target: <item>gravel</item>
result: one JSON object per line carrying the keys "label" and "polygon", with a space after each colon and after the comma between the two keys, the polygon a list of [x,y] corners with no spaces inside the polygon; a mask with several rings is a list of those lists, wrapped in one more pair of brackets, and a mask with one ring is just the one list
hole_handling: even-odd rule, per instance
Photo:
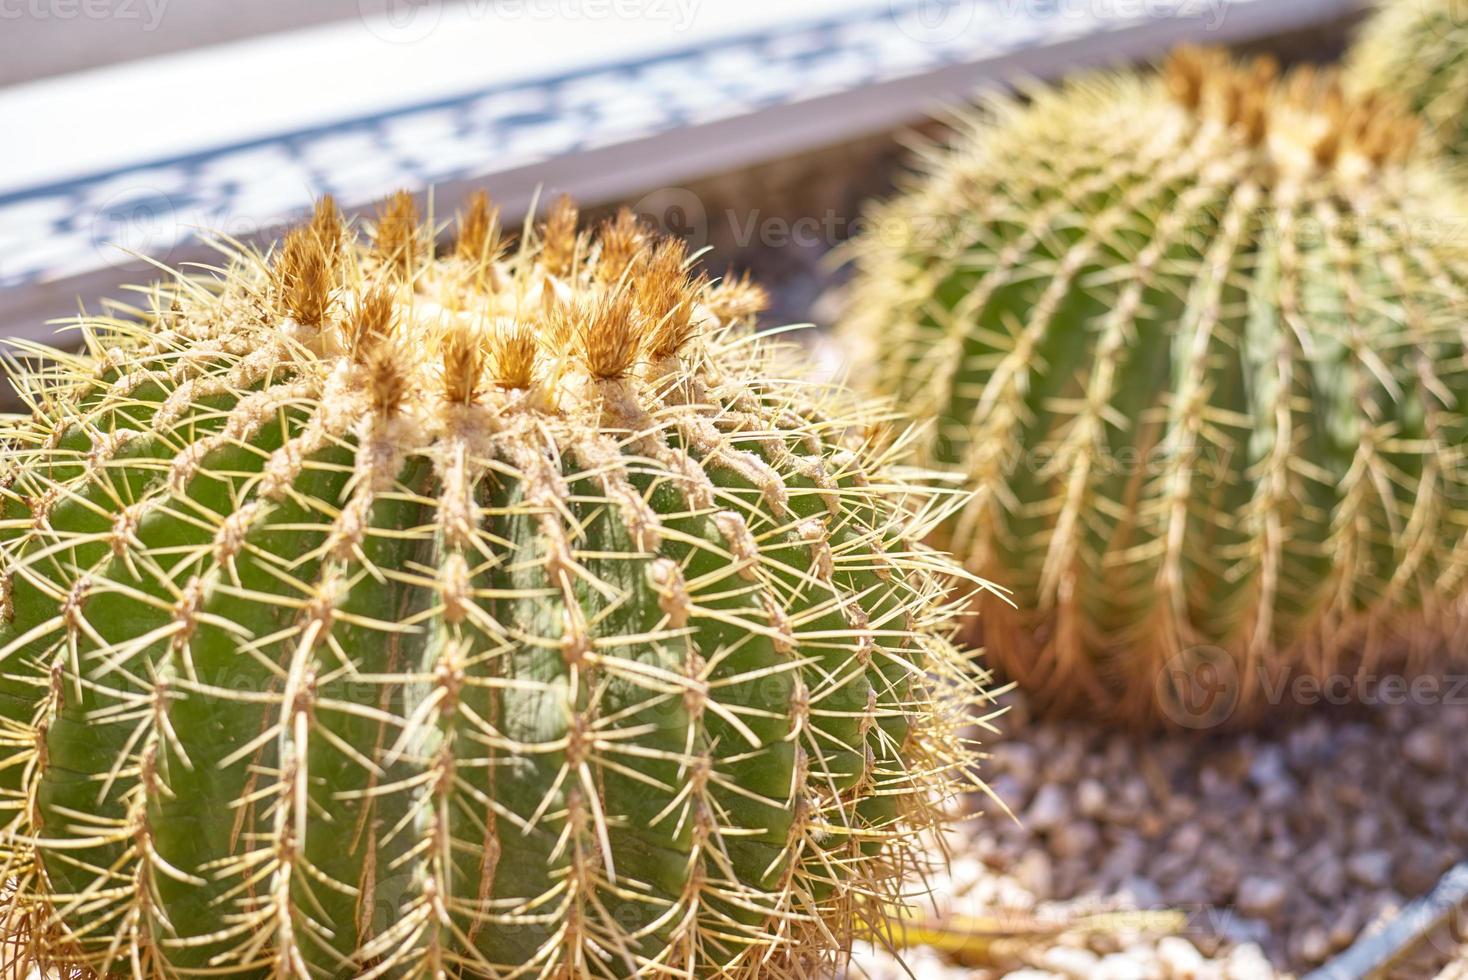
{"label": "gravel", "polygon": [[[1082,723],[1033,721],[1021,696],[1015,695],[987,769],[990,786],[1017,818],[991,806],[950,833],[951,870],[929,878],[928,915],[1004,916],[1050,921],[1120,910],[1180,910],[1189,918],[1183,935],[1162,936],[1114,931],[992,946],[984,967],[960,966],[930,950],[906,951],[910,975],[886,952],[860,946],[847,977],[993,980],[1106,980],[1271,980],[1302,976],[1389,921],[1468,853],[1468,704],[1398,704],[1316,710],[1259,733],[1134,737]],[[1468,980],[1468,936],[1437,935],[1392,976],[1407,980]]]}

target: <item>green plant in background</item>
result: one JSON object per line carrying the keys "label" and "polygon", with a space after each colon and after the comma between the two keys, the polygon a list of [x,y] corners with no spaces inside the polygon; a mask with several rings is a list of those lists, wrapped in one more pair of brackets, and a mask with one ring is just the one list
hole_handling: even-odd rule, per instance
{"label": "green plant in background", "polygon": [[86,354],[40,351],[12,373],[32,411],[4,428],[3,632],[0,636],[0,857],[10,890],[3,929],[25,965],[110,976],[806,976],[837,956],[858,925],[897,898],[949,796],[975,787],[967,708],[982,698],[979,675],[950,646],[949,564],[919,544],[952,497],[904,484],[860,433],[871,418],[846,410],[841,395],[781,375],[771,346],[747,329],[763,297],[748,283],[711,284],[690,274],[682,244],[650,237],[626,214],[590,234],[567,201],[511,249],[482,196],[460,220],[457,246],[438,258],[407,194],[398,195],[361,245],[328,202],[271,257],[240,252],[222,278],[157,285],[139,319],[85,321]]}
{"label": "green plant in background", "polygon": [[1398,98],[1426,121],[1430,132],[1445,150],[1459,157],[1468,152],[1468,8],[1458,0],[1384,0],[1365,27],[1349,58],[1349,78],[1354,88],[1363,91],[1378,91]]}
{"label": "green plant in background", "polygon": [[926,157],[924,171],[902,195],[877,210],[856,247],[843,336],[856,348],[853,376],[935,424],[918,446],[921,462],[957,473],[976,495],[944,533],[956,554],[1016,590],[1017,610],[983,598],[982,632],[997,663],[1047,705],[1128,720],[1208,724],[1263,708],[1269,682],[1354,669],[1387,655],[1424,656],[1461,622],[1468,557],[1468,379],[1463,330],[1468,273],[1468,226],[1440,166],[1414,152],[1414,126],[1379,100],[1352,101],[1334,76],[1304,67],[1281,81],[1270,60],[1235,66],[1220,53],[1180,50],[1161,75],[1104,74],[1033,94],[1031,103],[1002,100]]}

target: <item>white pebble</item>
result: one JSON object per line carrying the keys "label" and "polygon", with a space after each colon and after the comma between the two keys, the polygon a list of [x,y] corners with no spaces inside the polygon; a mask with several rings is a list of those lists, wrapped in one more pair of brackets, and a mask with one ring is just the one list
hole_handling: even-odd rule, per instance
{"label": "white pebble", "polygon": [[1231,952],[1226,963],[1225,976],[1228,980],[1274,980],[1276,973],[1258,946],[1253,944],[1246,944],[1237,947]]}
{"label": "white pebble", "polygon": [[1037,959],[1038,965],[1074,980],[1089,980],[1099,961],[1098,955],[1087,949],[1065,946],[1056,946],[1044,951]]}
{"label": "white pebble", "polygon": [[1167,936],[1159,940],[1157,946],[1157,955],[1164,967],[1170,980],[1201,980],[1205,972],[1205,960],[1201,953],[1186,939],[1179,936]]}
{"label": "white pebble", "polygon": [[1256,875],[1252,875],[1243,879],[1238,888],[1237,903],[1241,912],[1250,917],[1265,919],[1271,919],[1277,916],[1283,908],[1289,890],[1284,882],[1276,878]]}

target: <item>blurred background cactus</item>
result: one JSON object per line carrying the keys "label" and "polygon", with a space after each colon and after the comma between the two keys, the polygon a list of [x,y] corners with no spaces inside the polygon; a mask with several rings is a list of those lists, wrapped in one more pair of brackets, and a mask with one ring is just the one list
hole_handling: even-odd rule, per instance
{"label": "blurred background cactus", "polygon": [[1367,22],[1349,60],[1349,79],[1362,92],[1380,92],[1399,99],[1427,122],[1429,133],[1445,150],[1458,158],[1468,153],[1468,7],[1458,0],[1378,0],[1378,8]]}
{"label": "blurred background cactus", "polygon": [[[1137,722],[1162,718],[1202,727],[1264,707],[1265,680],[1352,671],[1383,658],[1431,654],[1461,621],[1468,538],[1463,320],[1468,254],[1458,197],[1440,164],[1416,148],[1416,123],[1380,97],[1352,99],[1333,73],[1302,67],[1281,80],[1271,59],[1234,65],[1221,53],[1183,49],[1160,74],[1103,74],[1032,92],[1033,103],[997,100],[953,135],[952,145],[928,148],[909,190],[877,211],[854,252],[857,275],[848,299],[844,335],[857,349],[853,376],[933,424],[918,445],[921,462],[955,472],[975,495],[942,537],[976,572],[991,572],[1016,589],[1017,610],[981,597],[983,637],[1005,672],[1030,688],[1041,704]],[[1197,681],[1213,686],[1211,707],[1188,702]]]}
{"label": "blurred background cactus", "polygon": [[863,917],[869,934],[928,854],[918,837],[942,821],[945,800],[976,787],[968,708],[983,698],[978,672],[954,651],[945,588],[956,570],[920,544],[954,498],[905,483],[861,433],[875,420],[837,392],[786,377],[770,344],[746,329],[764,301],[757,286],[695,275],[682,244],[647,234],[628,213],[586,232],[568,200],[512,245],[482,195],[459,217],[457,245],[439,257],[409,195],[397,195],[361,243],[327,201],[271,255],[240,250],[223,275],[157,284],[142,321],[89,319],[82,355],[34,348],[12,374],[31,410],[5,427],[0,708],[3,867],[15,891],[4,924],[28,966],[142,978],[191,971],[217,976],[803,976],[838,957]]}

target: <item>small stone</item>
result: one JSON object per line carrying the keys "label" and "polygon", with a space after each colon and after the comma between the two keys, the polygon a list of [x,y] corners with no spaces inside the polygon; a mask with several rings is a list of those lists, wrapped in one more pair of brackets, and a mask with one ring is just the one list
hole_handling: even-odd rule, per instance
{"label": "small stone", "polygon": [[1357,815],[1351,826],[1351,836],[1354,847],[1363,850],[1372,850],[1377,842],[1388,839],[1383,827],[1381,816],[1377,813],[1368,811]]}
{"label": "small stone", "polygon": [[1256,875],[1252,875],[1242,879],[1237,891],[1237,901],[1240,911],[1252,918],[1272,920],[1282,911],[1289,890],[1283,881],[1275,878]]}
{"label": "small stone", "polygon": [[1073,738],[1066,742],[1061,752],[1047,759],[1044,774],[1048,783],[1064,785],[1072,785],[1080,778],[1083,760],[1088,747],[1081,740]]}
{"label": "small stone", "polygon": [[1040,788],[1024,815],[1023,821],[1032,831],[1041,832],[1052,830],[1067,823],[1071,819],[1072,811],[1068,795],[1062,787],[1053,783],[1048,783]]}
{"label": "small stone", "polygon": [[1262,787],[1259,796],[1260,804],[1267,810],[1275,812],[1285,811],[1293,804],[1299,792],[1298,786],[1293,779],[1286,777]]}
{"label": "small stone", "polygon": [[1169,852],[1190,857],[1196,853],[1204,842],[1204,835],[1202,829],[1195,825],[1186,824],[1179,827],[1172,835],[1169,841]]}
{"label": "small stone", "polygon": [[1038,752],[1033,745],[1018,741],[1010,741],[999,745],[994,750],[992,764],[996,774],[1009,775],[1027,788],[1033,785],[1038,771]]}
{"label": "small stone", "polygon": [[1065,946],[1056,946],[1046,950],[1037,957],[1037,965],[1073,980],[1088,980],[1094,973],[1100,958],[1097,954],[1087,949]]}
{"label": "small stone", "polygon": [[1276,974],[1261,950],[1256,944],[1248,943],[1237,947],[1231,952],[1225,965],[1225,977],[1229,980],[1274,980]]}
{"label": "small stone", "polygon": [[1309,892],[1323,901],[1333,901],[1339,898],[1346,884],[1346,871],[1341,861],[1332,854],[1327,854],[1307,875],[1305,883]]}
{"label": "small stone", "polygon": [[1369,888],[1383,888],[1389,883],[1392,863],[1391,854],[1384,850],[1372,850],[1353,855],[1348,858],[1346,865],[1350,878]]}
{"label": "small stone", "polygon": [[1174,795],[1165,802],[1164,813],[1168,821],[1174,825],[1181,825],[1190,821],[1196,816],[1198,808],[1196,803],[1191,797],[1180,795]]}
{"label": "small stone", "polygon": [[1452,866],[1455,855],[1450,851],[1445,851],[1425,841],[1415,840],[1407,846],[1405,856],[1400,855],[1394,866],[1392,883],[1396,890],[1407,896],[1425,895],[1434,888],[1443,874]]}
{"label": "small stone", "polygon": [[[991,793],[1012,812],[1021,812],[1030,802],[1030,787],[1008,773],[1002,773],[987,780],[987,785]],[[990,802],[986,808],[998,813],[998,809]]]}
{"label": "small stone", "polygon": [[1140,873],[1148,855],[1148,850],[1144,841],[1135,834],[1123,832],[1119,838],[1107,841],[1110,846],[1098,877],[1102,884],[1113,886],[1123,880]]}
{"label": "small stone", "polygon": [[1301,933],[1297,942],[1295,951],[1298,958],[1312,964],[1317,964],[1325,961],[1332,951],[1329,934],[1323,927],[1316,925],[1307,928]]}
{"label": "small stone", "polygon": [[1137,830],[1143,837],[1149,840],[1154,840],[1163,836],[1167,829],[1166,823],[1162,816],[1152,811],[1145,811],[1138,816],[1136,823]]}
{"label": "small stone", "polygon": [[1355,942],[1359,935],[1364,921],[1364,916],[1359,902],[1352,901],[1344,905],[1331,923],[1329,937],[1332,950],[1337,951],[1347,948]]}
{"label": "small stone", "polygon": [[1468,847],[1468,808],[1459,808],[1449,819],[1447,833],[1450,839],[1460,847]]}
{"label": "small stone", "polygon": [[1033,849],[1025,852],[1013,868],[1012,874],[1016,881],[1038,899],[1042,901],[1049,900],[1054,894],[1054,869],[1052,859],[1044,850]]}
{"label": "small stone", "polygon": [[1051,850],[1058,858],[1073,858],[1091,854],[1100,846],[1100,834],[1093,822],[1082,820],[1064,824],[1055,830],[1051,837]]}
{"label": "small stone", "polygon": [[1205,973],[1205,961],[1203,956],[1191,942],[1179,936],[1166,936],[1159,940],[1156,947],[1157,956],[1163,965],[1170,980],[1198,980]]}
{"label": "small stone", "polygon": [[1195,867],[1167,887],[1166,899],[1169,904],[1187,906],[1204,906],[1216,903],[1217,897],[1211,892],[1207,873],[1204,869]]}
{"label": "small stone", "polygon": [[1254,755],[1249,767],[1249,779],[1258,788],[1262,790],[1273,784],[1290,778],[1287,757],[1282,747],[1274,744],[1268,744],[1260,747]]}
{"label": "small stone", "polygon": [[1450,763],[1450,753],[1448,743],[1439,730],[1435,728],[1419,727],[1408,735],[1403,742],[1402,748],[1404,756],[1415,765],[1429,773],[1440,774],[1448,770]]}
{"label": "small stone", "polygon": [[1170,885],[1184,877],[1194,866],[1195,861],[1192,855],[1168,851],[1150,861],[1147,869],[1150,877],[1165,885]]}
{"label": "small stone", "polygon": [[989,878],[988,870],[976,856],[968,853],[956,853],[948,864],[951,893],[960,895],[968,893],[977,884]]}
{"label": "small stone", "polygon": [[1094,779],[1084,779],[1076,788],[1076,803],[1079,813],[1085,817],[1095,819],[1104,815],[1107,808],[1107,794],[1102,784]]}
{"label": "small stone", "polygon": [[1155,963],[1150,963],[1131,951],[1104,956],[1095,966],[1090,976],[1094,980],[1161,980],[1161,972]]}
{"label": "small stone", "polygon": [[1404,903],[1403,898],[1390,889],[1386,889],[1366,896],[1365,901],[1365,907],[1367,911],[1367,930],[1378,923],[1384,923],[1396,918],[1399,914]]}
{"label": "small stone", "polygon": [[1125,825],[1133,823],[1146,813],[1153,809],[1148,788],[1144,780],[1139,777],[1132,777],[1121,782],[1119,788],[1112,784],[1109,800],[1108,816],[1113,823]]}
{"label": "small stone", "polygon": [[1087,883],[1087,869],[1084,861],[1073,859],[1059,862],[1056,867],[1054,881],[1054,894],[1058,896],[1074,896],[1081,892]]}
{"label": "small stone", "polygon": [[1238,889],[1243,872],[1234,849],[1215,842],[1209,842],[1203,850],[1201,862],[1208,872],[1208,877],[1211,887],[1223,894]]}
{"label": "small stone", "polygon": [[1237,947],[1248,945],[1260,946],[1271,938],[1271,929],[1267,923],[1235,914],[1231,912],[1226,912],[1213,922],[1213,927],[1219,935]]}
{"label": "small stone", "polygon": [[[903,977],[917,976],[937,980],[950,980],[967,976],[966,971],[956,969],[945,961],[935,952],[926,948],[919,948],[915,950],[907,950],[903,951],[904,968],[897,975]],[[1042,974],[1030,980],[1064,980],[1047,974]]]}
{"label": "small stone", "polygon": [[1130,903],[1131,907],[1141,910],[1149,910],[1161,908],[1164,904],[1164,898],[1158,886],[1148,878],[1140,876],[1133,876],[1124,880],[1117,891],[1118,897]]}

